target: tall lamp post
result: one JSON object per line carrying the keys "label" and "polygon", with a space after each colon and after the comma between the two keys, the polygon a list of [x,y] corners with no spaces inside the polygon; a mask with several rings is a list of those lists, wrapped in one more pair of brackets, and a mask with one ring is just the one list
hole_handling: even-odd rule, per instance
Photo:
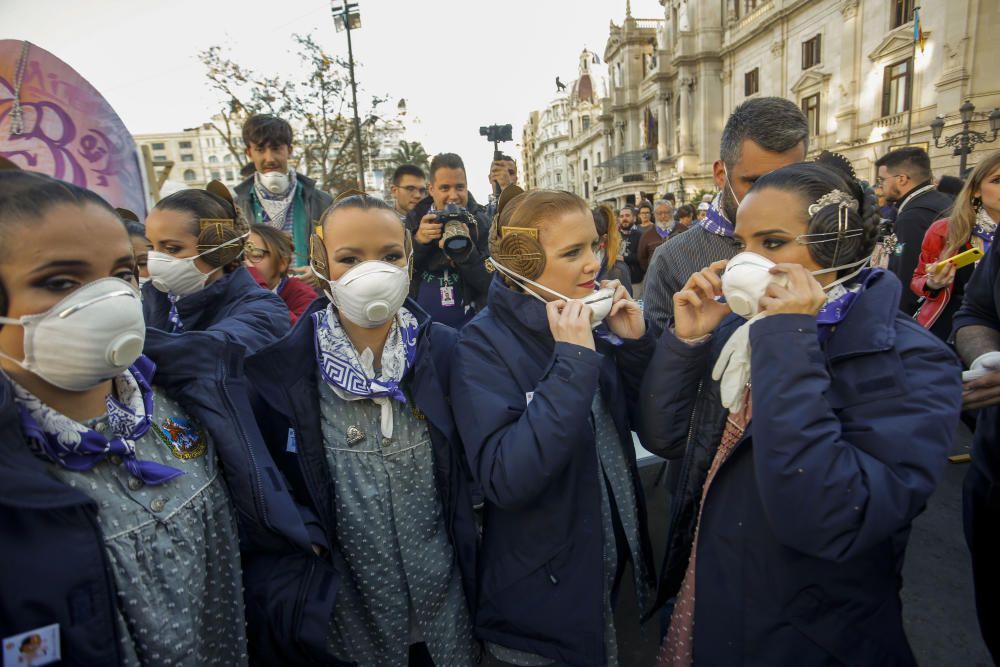
{"label": "tall lamp post", "polygon": [[962,130],[941,140],[945,122],[942,116],[936,117],[930,124],[936,148],[954,147],[953,155],[960,156],[960,177],[964,177],[966,172],[967,156],[972,152],[974,145],[982,143],[990,143],[996,140],[1000,131],[1000,108],[995,108],[988,116],[990,130],[993,137],[989,137],[988,133],[971,130],[969,126],[973,119],[975,108],[971,101],[967,100],[959,109],[962,126]]}
{"label": "tall lamp post", "polygon": [[351,31],[361,28],[361,18],[357,3],[346,1],[342,4],[333,4],[331,9],[337,32],[346,31],[347,36],[349,68],[353,107],[353,117],[355,148],[359,187],[360,191],[366,191],[364,175],[364,165],[362,147],[361,125],[358,111],[357,92],[352,44]]}

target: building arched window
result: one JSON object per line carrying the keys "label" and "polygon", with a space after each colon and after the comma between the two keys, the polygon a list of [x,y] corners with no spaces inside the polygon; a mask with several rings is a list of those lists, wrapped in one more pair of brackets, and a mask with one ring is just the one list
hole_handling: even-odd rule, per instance
{"label": "building arched window", "polygon": [[186,169],[183,174],[183,179],[186,181],[192,181],[196,180],[196,175],[195,171],[191,169]]}
{"label": "building arched window", "polygon": [[214,164],[218,163],[218,157],[215,155],[211,155],[208,160],[209,163]]}

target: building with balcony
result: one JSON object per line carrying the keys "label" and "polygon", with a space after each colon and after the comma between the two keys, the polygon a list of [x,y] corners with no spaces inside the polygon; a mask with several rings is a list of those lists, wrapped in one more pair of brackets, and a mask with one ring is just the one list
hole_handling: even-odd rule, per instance
{"label": "building with balcony", "polygon": [[585,49],[579,56],[578,69],[578,78],[570,84],[568,115],[568,139],[566,152],[568,180],[566,188],[588,200],[601,198],[603,176],[598,166],[611,154],[608,146],[611,136],[611,126],[610,101],[608,97],[608,70],[597,54]]}
{"label": "building with balcony", "polygon": [[[914,48],[914,0],[660,0],[665,15],[657,19],[633,19],[628,0],[622,25],[611,24],[604,54],[608,85],[607,96],[569,94],[567,163],[569,188],[593,202],[604,200],[620,205],[670,191],[686,202],[702,189],[715,190],[711,166],[718,157],[721,132],[730,112],[740,103],[754,96],[781,96],[801,106],[810,126],[810,156],[827,149],[846,154],[862,179],[875,180],[874,160],[890,150],[908,144],[928,148],[936,174],[957,174],[959,158],[951,148],[935,148],[929,123],[943,115],[946,136],[960,128],[959,108],[967,98],[977,106],[971,130],[986,132],[989,112],[1000,105],[1000,80],[990,69],[1000,58],[1000,3],[963,0],[927,4],[920,11],[924,44]],[[988,143],[968,156],[970,166],[992,148]],[[587,65],[581,60],[579,81],[586,75],[595,80]],[[583,115],[589,116],[588,128],[583,130]]]}
{"label": "building with balcony", "polygon": [[534,127],[533,148],[531,155],[524,158],[525,164],[530,159],[532,163],[530,169],[532,173],[533,188],[567,190],[567,160],[566,153],[568,141],[568,95],[561,93],[547,105],[545,109],[538,113],[537,123]]}
{"label": "building with balcony", "polygon": [[[759,95],[780,95],[798,103],[808,118],[810,130],[810,155],[825,149],[841,152],[851,159],[860,177],[875,180],[874,160],[888,151],[909,143],[929,148],[935,173],[957,175],[958,159],[950,149],[935,149],[929,125],[938,114],[946,117],[946,135],[954,131],[960,105],[968,98],[979,108],[972,129],[986,130],[988,112],[1000,104],[1000,79],[990,69],[1000,56],[1000,45],[995,38],[1000,26],[1000,3],[969,0],[923,3],[920,14],[924,48],[914,46],[913,0],[726,0],[722,75],[724,94],[721,107],[726,113],[746,99]],[[988,145],[970,155],[970,163],[990,149]]]}

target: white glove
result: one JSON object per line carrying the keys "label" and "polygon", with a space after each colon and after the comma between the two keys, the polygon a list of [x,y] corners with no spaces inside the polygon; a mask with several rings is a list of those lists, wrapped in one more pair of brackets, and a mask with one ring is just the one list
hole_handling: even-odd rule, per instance
{"label": "white glove", "polygon": [[745,388],[750,380],[751,370],[751,348],[749,340],[750,327],[756,321],[764,317],[765,313],[759,313],[742,325],[733,333],[724,346],[713,369],[712,376],[713,380],[720,381],[720,394],[722,405],[732,412],[738,412],[742,407]]}
{"label": "white glove", "polygon": [[992,351],[983,354],[976,358],[970,366],[970,369],[962,374],[962,379],[964,383],[976,379],[996,370],[1000,370],[1000,351]]}

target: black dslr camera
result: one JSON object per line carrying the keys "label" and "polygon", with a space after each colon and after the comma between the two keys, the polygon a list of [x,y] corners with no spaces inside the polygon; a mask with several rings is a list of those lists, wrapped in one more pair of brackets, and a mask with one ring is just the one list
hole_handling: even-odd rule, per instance
{"label": "black dslr camera", "polygon": [[463,255],[471,248],[472,240],[466,226],[470,229],[476,222],[466,209],[453,203],[446,205],[445,209],[431,212],[436,215],[437,222],[443,224],[442,235],[444,252],[450,255]]}

